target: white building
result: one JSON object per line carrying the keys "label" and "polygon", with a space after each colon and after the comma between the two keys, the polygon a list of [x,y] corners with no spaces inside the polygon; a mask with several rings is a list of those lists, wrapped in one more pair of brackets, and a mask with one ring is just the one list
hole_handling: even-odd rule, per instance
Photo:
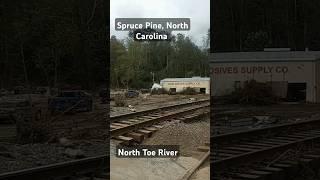
{"label": "white building", "polygon": [[259,82],[265,82],[270,84],[274,93],[280,97],[288,99],[305,100],[308,102],[320,102],[320,51],[288,51],[268,52],[265,51],[261,52],[243,52],[221,53],[212,53],[210,56],[210,72],[212,81],[211,90],[212,88],[211,96],[221,96],[231,93],[236,88],[243,85],[243,82],[254,79]]}
{"label": "white building", "polygon": [[198,92],[200,93],[209,94],[210,92],[210,78],[206,77],[194,77],[190,78],[167,78],[160,81],[160,84],[166,91],[171,92],[176,92],[178,93],[189,87],[194,89]]}

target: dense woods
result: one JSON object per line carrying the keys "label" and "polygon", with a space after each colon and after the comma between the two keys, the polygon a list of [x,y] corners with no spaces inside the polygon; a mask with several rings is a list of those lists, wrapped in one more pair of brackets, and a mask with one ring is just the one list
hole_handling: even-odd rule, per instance
{"label": "dense woods", "polygon": [[212,24],[211,25],[212,33],[211,50],[215,52],[230,51],[257,51],[261,50],[265,47],[283,47],[290,48],[293,50],[305,50],[305,48],[309,48],[311,50],[320,50],[320,25],[319,21],[320,15],[320,0],[216,0],[211,3],[212,8],[211,11]]}
{"label": "dense woods", "polygon": [[0,88],[11,88],[15,86],[48,86],[52,87],[77,86],[86,89],[92,89],[103,86],[107,86],[107,48],[106,44],[107,38],[107,2],[100,0],[70,0],[66,1],[54,0],[41,0],[19,1],[1,0],[0,6]]}
{"label": "dense woods", "polygon": [[111,37],[110,41],[111,71],[110,69],[111,85],[112,88],[149,88],[153,85],[153,80],[158,83],[161,79],[168,78],[190,77],[195,76],[208,76],[208,61],[207,61],[209,42],[208,37],[204,38],[204,42],[201,48],[196,45],[189,37],[182,34],[178,34],[172,37],[172,41],[148,41],[142,42],[134,41],[129,32],[129,37],[123,40],[119,39],[115,36]]}

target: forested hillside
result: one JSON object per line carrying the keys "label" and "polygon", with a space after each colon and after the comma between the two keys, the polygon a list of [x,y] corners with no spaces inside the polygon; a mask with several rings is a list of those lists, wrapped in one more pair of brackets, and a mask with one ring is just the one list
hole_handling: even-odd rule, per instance
{"label": "forested hillside", "polygon": [[211,14],[212,22],[211,27],[213,35],[213,38],[211,42],[212,51],[216,52],[229,51],[257,51],[261,50],[265,47],[287,47],[293,50],[303,50],[308,47],[311,50],[320,50],[320,25],[319,21],[320,15],[320,0],[216,0],[211,3],[212,9]]}
{"label": "forested hillside", "polygon": [[172,41],[150,41],[140,42],[134,41],[131,36],[124,40],[117,39],[116,36],[112,36],[110,41],[111,63],[110,78],[111,76],[111,88],[151,88],[153,81],[153,73],[155,82],[159,82],[161,79],[168,78],[188,77],[197,76],[208,76],[208,63],[207,59],[208,53],[208,45],[209,41],[207,37],[202,48],[198,47],[190,38],[181,34],[173,37]]}
{"label": "forested hillside", "polygon": [[89,89],[107,85],[107,48],[106,44],[107,40],[107,1],[99,0],[70,0],[66,1],[54,0],[38,0],[18,1],[2,0],[0,3],[0,88],[11,88],[18,85],[29,86],[41,86],[62,87],[68,85]]}

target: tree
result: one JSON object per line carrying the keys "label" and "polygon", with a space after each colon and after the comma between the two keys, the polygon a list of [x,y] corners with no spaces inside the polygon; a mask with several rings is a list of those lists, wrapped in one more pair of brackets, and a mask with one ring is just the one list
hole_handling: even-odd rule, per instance
{"label": "tree", "polygon": [[207,59],[209,51],[201,49],[192,42],[190,38],[180,34],[173,36],[171,41],[134,41],[131,32],[125,42],[117,39],[114,35],[110,38],[111,46],[111,68],[110,75],[112,80],[111,83],[111,87],[116,88],[150,88],[153,82],[153,74],[157,83],[162,79],[170,77],[182,77],[203,76],[207,76],[208,68],[208,64]]}

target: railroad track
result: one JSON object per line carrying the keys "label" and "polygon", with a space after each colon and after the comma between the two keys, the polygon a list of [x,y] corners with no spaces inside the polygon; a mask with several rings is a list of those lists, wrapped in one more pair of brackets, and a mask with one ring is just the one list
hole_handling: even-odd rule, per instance
{"label": "railroad track", "polygon": [[[242,131],[226,134],[213,136],[211,140],[213,144],[213,150],[211,155],[211,166],[216,168],[213,175],[216,179],[255,179],[252,177],[257,177],[268,174],[272,174],[272,165],[278,162],[274,162],[267,164],[262,163],[267,159],[272,160],[276,154],[277,155],[287,151],[287,150],[295,148],[301,145],[307,145],[316,142],[320,142],[320,120],[310,120],[294,123],[290,123],[246,131]],[[260,165],[247,172],[245,171],[240,173],[229,169],[235,168],[233,169],[242,168],[240,166],[257,163]]]}
{"label": "railroad track", "polygon": [[27,169],[21,170],[0,174],[0,180],[22,180],[26,179],[39,180],[51,180],[70,179],[88,177],[98,180],[101,179],[109,179],[108,171],[109,163],[109,157],[106,155],[99,156],[70,161],[59,163],[43,166]]}
{"label": "railroad track", "polygon": [[[175,120],[173,119],[180,120],[185,120],[194,118],[202,115],[209,112],[210,100],[202,100],[198,101],[181,104],[164,107],[158,109],[154,109],[135,113],[131,114],[114,117],[111,117],[110,128],[110,134],[112,138],[123,140],[129,140],[133,139],[137,141],[141,141],[144,137],[141,136],[149,136],[154,131],[156,131],[162,121]],[[128,137],[124,137],[124,135]]]}
{"label": "railroad track", "polygon": [[110,122],[113,122],[121,120],[125,120],[130,118],[134,118],[136,117],[150,114],[167,110],[180,109],[178,108],[186,107],[198,104],[205,103],[210,103],[210,100],[208,99],[203,99],[201,100],[188,102],[186,103],[182,103],[166,106],[154,108],[142,111],[136,111],[138,112],[124,114],[118,115],[110,116]]}
{"label": "railroad track", "polygon": [[[51,180],[70,179],[86,177],[90,177],[93,179],[106,179],[109,177],[108,172],[109,158],[106,154],[105,156],[99,156],[87,158],[65,162],[43,166],[0,174],[0,180],[4,179],[9,180],[31,179],[36,180],[45,180],[49,179]],[[210,106],[210,100],[202,100],[200,101],[192,102],[181,104],[164,107],[157,109],[153,109],[146,111],[111,117],[111,125],[117,128],[111,128],[110,133],[111,137],[122,135],[134,131],[152,126],[162,121],[172,119],[172,118],[179,119],[179,118],[184,119],[192,118],[196,115],[196,111]],[[144,129],[144,133],[148,130]],[[121,127],[120,124],[124,124]]]}

